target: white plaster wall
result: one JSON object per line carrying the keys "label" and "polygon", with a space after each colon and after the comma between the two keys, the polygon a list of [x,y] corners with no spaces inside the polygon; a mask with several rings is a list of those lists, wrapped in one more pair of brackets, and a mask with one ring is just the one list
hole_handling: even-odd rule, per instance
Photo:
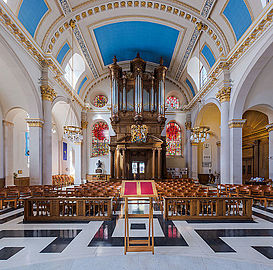
{"label": "white plaster wall", "polygon": [[22,170],[22,174],[18,174],[18,178],[19,177],[25,177],[29,176],[29,170],[27,160],[27,156],[25,156],[25,133],[27,130],[27,124],[25,120],[27,116],[26,112],[22,111],[19,111],[15,116],[13,121],[14,125],[14,129],[13,136],[14,136],[13,141],[14,161],[14,173],[18,173],[18,170]]}
{"label": "white plaster wall", "polygon": [[2,125],[3,118],[2,111],[0,107],[0,178],[4,178],[4,144],[3,137],[4,139],[3,128],[3,123]]}
{"label": "white plaster wall", "polygon": [[57,132],[53,133],[52,134],[52,175],[56,175],[59,174],[59,156],[60,158],[59,149],[59,137]]}

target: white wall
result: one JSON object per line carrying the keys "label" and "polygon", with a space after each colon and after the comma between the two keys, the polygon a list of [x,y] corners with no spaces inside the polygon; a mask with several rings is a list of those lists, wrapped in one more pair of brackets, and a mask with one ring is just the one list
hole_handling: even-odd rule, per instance
{"label": "white wall", "polygon": [[25,133],[27,130],[27,124],[25,120],[27,116],[26,112],[22,111],[19,111],[15,116],[13,121],[14,125],[13,137],[14,163],[14,173],[18,173],[18,170],[22,170],[22,174],[18,174],[18,178],[19,177],[25,177],[29,176],[28,159],[26,155],[25,154]]}

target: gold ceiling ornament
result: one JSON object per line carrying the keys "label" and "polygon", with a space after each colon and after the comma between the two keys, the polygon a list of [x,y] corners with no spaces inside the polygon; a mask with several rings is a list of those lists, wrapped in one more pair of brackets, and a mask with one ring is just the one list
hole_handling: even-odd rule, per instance
{"label": "gold ceiling ornament", "polygon": [[227,124],[229,124],[229,128],[243,128],[244,123],[245,125],[246,119],[233,119]]}
{"label": "gold ceiling ornament", "polygon": [[26,121],[29,127],[38,127],[42,128],[44,123],[44,121],[42,119],[38,118],[27,118]]}
{"label": "gold ceiling ornament", "polygon": [[201,142],[202,143],[209,139],[210,135],[210,128],[206,126],[198,126],[200,127],[195,127],[191,129],[192,134],[191,135],[190,139],[193,145],[194,142],[195,143],[197,144]]}
{"label": "gold ceiling ornament", "polygon": [[40,87],[42,98],[43,100],[47,100],[51,102],[52,102],[55,97],[56,99],[56,95],[57,96],[55,91],[53,90],[55,89],[53,89],[47,85],[44,85],[40,86]]}
{"label": "gold ceiling ornament", "polygon": [[74,96],[75,89],[74,88],[74,47],[73,30],[75,26],[76,21],[71,19],[69,23],[69,25],[71,28],[71,37],[72,41],[71,42],[72,46],[71,51],[72,58],[71,77],[71,85],[72,89],[73,89],[71,94],[72,98],[71,102],[69,103],[69,107],[65,122],[63,129],[64,130],[63,137],[63,138],[68,140],[72,143],[77,144],[81,143],[83,139],[83,135],[82,128],[77,124],[77,120],[75,114],[72,109],[74,101],[75,101]]}
{"label": "gold ceiling ornament", "polygon": [[225,86],[221,89],[220,89],[216,95],[216,99],[217,97],[221,103],[224,102],[229,102],[230,100],[231,91],[231,87],[227,87]]}

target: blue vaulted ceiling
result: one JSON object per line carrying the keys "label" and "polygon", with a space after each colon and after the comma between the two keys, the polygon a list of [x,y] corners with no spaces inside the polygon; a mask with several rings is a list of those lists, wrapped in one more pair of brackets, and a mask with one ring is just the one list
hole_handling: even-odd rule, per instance
{"label": "blue vaulted ceiling", "polygon": [[137,52],[139,52],[141,57],[146,61],[155,63],[159,63],[161,55],[163,58],[164,64],[169,67],[172,57],[179,33],[179,31],[173,28],[163,25],[155,23],[139,21],[128,21],[124,22],[114,23],[99,27],[94,29],[94,33],[105,65],[108,65],[112,63],[113,56],[115,55],[119,61],[133,60],[136,56]]}
{"label": "blue vaulted ceiling", "polygon": [[251,16],[247,7],[244,1],[245,0],[229,0],[223,13],[229,21],[235,33],[237,40],[241,39],[240,38],[251,24],[252,22]]}
{"label": "blue vaulted ceiling", "polygon": [[32,36],[34,37],[35,32],[37,27],[38,26],[40,21],[44,15],[48,10],[48,8],[44,0],[23,0],[19,11],[18,18]]}
{"label": "blue vaulted ceiling", "polygon": [[205,44],[202,50],[202,53],[203,55],[206,59],[210,67],[212,67],[214,65],[215,61],[216,61],[214,56],[212,52],[209,47]]}

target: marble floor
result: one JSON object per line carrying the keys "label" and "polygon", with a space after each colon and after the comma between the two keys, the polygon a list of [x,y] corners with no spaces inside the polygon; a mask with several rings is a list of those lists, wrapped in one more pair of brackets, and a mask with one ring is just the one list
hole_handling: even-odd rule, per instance
{"label": "marble floor", "polygon": [[[125,257],[123,248],[124,220],[117,215],[110,221],[96,221],[81,223],[67,223],[23,224],[23,209],[6,209],[0,211],[0,269],[40,269],[76,270],[85,269],[184,269],[190,270],[195,269],[233,269],[262,270],[273,269],[273,209],[269,208],[253,207],[253,222],[242,222],[226,221],[222,222],[182,221],[164,221],[161,214],[155,210],[154,217],[155,245],[155,255],[148,253],[128,253]],[[130,236],[135,237],[143,237],[147,236],[148,220],[139,218],[130,220]],[[143,213],[147,210],[140,206],[131,210],[135,213]]]}

